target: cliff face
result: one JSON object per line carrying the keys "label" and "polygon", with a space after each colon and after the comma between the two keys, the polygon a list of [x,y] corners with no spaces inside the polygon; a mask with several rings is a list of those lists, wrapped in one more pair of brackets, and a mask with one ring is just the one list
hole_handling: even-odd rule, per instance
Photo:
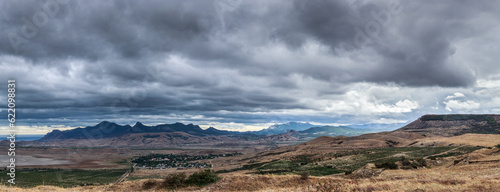
{"label": "cliff face", "polygon": [[417,120],[395,131],[396,132],[409,132],[425,134],[429,136],[437,135],[438,136],[452,136],[461,135],[467,133],[495,134],[500,134],[500,115],[462,115],[456,114],[458,115],[425,115],[421,117]]}

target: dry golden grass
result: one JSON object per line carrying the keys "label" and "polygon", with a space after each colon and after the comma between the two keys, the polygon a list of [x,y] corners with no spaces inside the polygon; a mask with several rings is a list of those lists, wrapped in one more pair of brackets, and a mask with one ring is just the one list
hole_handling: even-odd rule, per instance
{"label": "dry golden grass", "polygon": [[[465,135],[461,135],[452,137],[428,137],[415,140],[421,143],[448,145],[450,144],[459,145],[481,146],[490,147],[500,144],[500,134],[463,134]],[[497,141],[496,143],[491,141]]]}

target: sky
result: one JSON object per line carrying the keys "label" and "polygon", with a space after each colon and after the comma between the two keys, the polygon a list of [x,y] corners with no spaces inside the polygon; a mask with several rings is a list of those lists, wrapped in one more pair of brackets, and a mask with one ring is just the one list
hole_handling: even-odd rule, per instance
{"label": "sky", "polygon": [[[500,1],[477,1],[455,0],[432,1],[390,0],[371,1],[359,0],[251,0],[208,0],[174,1],[170,0],[118,1],[31,0],[23,1],[8,0],[0,2],[0,81],[5,83],[0,90],[1,114],[7,115],[7,80],[16,79],[16,123],[19,133],[43,134],[52,130],[94,125],[104,120],[131,125],[138,121],[151,125],[178,122],[198,124],[205,128],[211,126],[221,129],[240,131],[263,129],[274,123],[307,122],[324,125],[402,124],[412,121],[425,114],[500,113],[500,48]],[[0,121],[0,130],[7,131],[7,119]]]}

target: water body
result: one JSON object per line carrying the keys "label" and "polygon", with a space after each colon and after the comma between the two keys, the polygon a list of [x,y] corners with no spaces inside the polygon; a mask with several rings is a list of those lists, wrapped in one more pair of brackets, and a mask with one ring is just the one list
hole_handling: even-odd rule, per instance
{"label": "water body", "polygon": [[[16,141],[32,141],[40,139],[45,135],[16,135]],[[3,140],[7,140],[7,137],[9,137],[9,135],[0,135],[0,141]]]}
{"label": "water body", "polygon": [[[43,165],[41,166],[48,165],[56,165],[71,164],[72,162],[64,160],[59,160],[48,158],[43,158],[35,157],[27,155],[16,155],[15,158],[15,165],[18,166],[24,166]],[[9,165],[11,157],[7,155],[0,155],[0,167],[5,167]]]}

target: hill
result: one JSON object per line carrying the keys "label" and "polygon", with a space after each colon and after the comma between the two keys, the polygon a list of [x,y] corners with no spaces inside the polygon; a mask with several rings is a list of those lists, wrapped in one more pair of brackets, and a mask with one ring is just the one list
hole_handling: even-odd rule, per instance
{"label": "hill", "polygon": [[395,131],[398,132],[408,132],[421,134],[429,136],[455,136],[464,134],[468,133],[491,134],[500,134],[500,115],[480,114],[482,115],[468,114],[455,114],[451,115],[425,115],[416,120],[409,124]]}

